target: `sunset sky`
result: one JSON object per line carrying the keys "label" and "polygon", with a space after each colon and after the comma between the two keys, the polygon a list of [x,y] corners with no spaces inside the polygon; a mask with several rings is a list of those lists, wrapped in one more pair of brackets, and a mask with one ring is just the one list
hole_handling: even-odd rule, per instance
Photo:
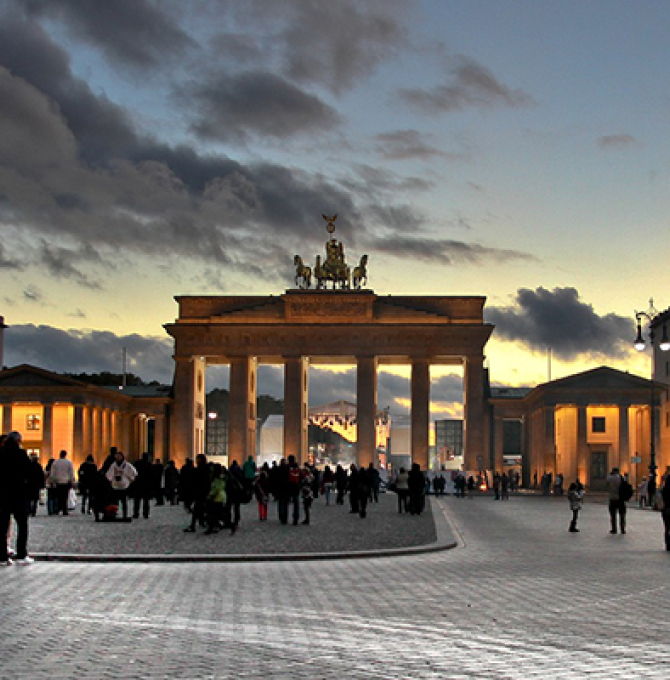
{"label": "sunset sky", "polygon": [[[351,265],[368,253],[369,287],[379,294],[487,295],[486,320],[497,326],[486,352],[493,384],[532,386],[547,379],[549,346],[553,379],[604,364],[648,377],[650,356],[633,351],[634,309],[646,309],[652,296],[659,311],[670,305],[667,228],[670,206],[670,3],[641,0],[466,0],[222,0],[156,1],[0,0],[0,312],[10,326],[5,336],[5,365],[28,363],[57,371],[119,371],[122,346],[128,348],[129,369],[147,379],[172,380],[171,345],[161,326],[177,317],[176,294],[280,294],[292,287],[296,252],[312,265],[327,237],[321,213],[338,213],[337,232]],[[313,399],[348,398],[355,389],[353,371],[315,375]],[[457,413],[461,377],[434,372],[433,397],[444,413]],[[402,375],[380,378],[380,405],[404,402],[410,391]],[[281,377],[277,369],[266,369],[259,389],[281,396]]]}

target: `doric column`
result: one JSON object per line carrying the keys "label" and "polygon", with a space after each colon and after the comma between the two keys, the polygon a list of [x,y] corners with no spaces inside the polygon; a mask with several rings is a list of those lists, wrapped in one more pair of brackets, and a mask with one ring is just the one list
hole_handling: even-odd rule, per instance
{"label": "doric column", "polygon": [[504,450],[504,422],[503,418],[499,416],[494,416],[494,470],[495,470],[502,474],[504,462],[503,456]]}
{"label": "doric column", "polygon": [[629,470],[630,462],[629,426],[628,406],[619,406],[618,410],[619,418],[619,429],[618,462],[619,467]]}
{"label": "doric column", "polygon": [[481,460],[486,461],[484,445],[484,381],[483,356],[466,356],[465,365],[464,386],[465,390],[464,409],[464,463],[467,470],[477,470],[481,467],[477,461]]}
{"label": "doric column", "polygon": [[154,416],[154,459],[159,460],[163,462],[167,461],[165,446],[165,441],[166,419],[162,416]]}
{"label": "doric column", "polygon": [[418,463],[423,471],[428,470],[429,464],[429,433],[430,411],[430,362],[426,359],[413,359],[411,366],[411,454],[413,463]]}
{"label": "doric column", "polygon": [[[85,422],[84,424],[85,409],[83,405],[79,404],[74,404],[73,407],[74,411],[73,416],[73,448],[72,457],[80,460],[85,459],[89,452],[85,448]],[[96,463],[100,464],[104,461],[96,459]]]}
{"label": "doric column", "polygon": [[102,443],[102,410],[97,406],[92,409],[92,433],[93,437],[92,446],[94,458],[104,458],[105,453],[103,452]]}
{"label": "doric column", "polygon": [[175,394],[171,431],[171,454],[177,465],[181,465],[187,457],[193,457],[204,450],[205,396],[205,363],[203,359],[198,357],[175,357],[174,395]]}
{"label": "doric column", "polygon": [[2,432],[6,434],[12,431],[12,404],[3,404],[2,413]]}
{"label": "doric column", "polygon": [[555,416],[555,407],[551,406],[544,406],[544,433],[545,437],[544,444],[544,465],[547,470],[553,470],[555,474],[564,472],[565,471],[556,469],[556,465]]}
{"label": "doric column", "polygon": [[577,409],[577,471],[579,479],[582,484],[586,484],[590,481],[588,478],[588,454],[587,431],[587,410],[585,406],[579,406]]}
{"label": "doric column", "polygon": [[230,464],[235,459],[241,466],[250,454],[256,458],[256,371],[257,365],[255,357],[245,357],[231,358],[230,371],[229,428],[229,445],[228,454]]}
{"label": "doric column", "polygon": [[285,357],[284,400],[283,455],[287,457],[292,454],[300,464],[307,460],[308,446],[308,357],[299,357]]}
{"label": "doric column", "polygon": [[[41,454],[44,461],[46,461],[53,456],[52,448],[53,414],[53,406],[49,403],[43,403],[42,430],[42,437]],[[72,455],[75,452],[71,452]]]}
{"label": "doric column", "polygon": [[359,467],[368,467],[370,463],[377,467],[376,444],[377,387],[377,356],[358,356],[357,361],[357,412],[356,416],[357,432],[357,460]]}

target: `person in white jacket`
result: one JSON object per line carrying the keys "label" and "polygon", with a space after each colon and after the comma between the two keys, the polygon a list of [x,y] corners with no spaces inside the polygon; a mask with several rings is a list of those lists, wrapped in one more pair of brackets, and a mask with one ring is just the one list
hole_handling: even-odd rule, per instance
{"label": "person in white jacket", "polygon": [[121,505],[124,519],[128,518],[128,490],[131,484],[137,476],[137,472],[134,466],[125,460],[123,452],[117,451],[114,456],[114,461],[107,472],[106,477],[110,482],[116,502]]}
{"label": "person in white jacket", "polygon": [[56,505],[55,514],[61,513],[65,516],[69,515],[68,508],[68,500],[70,489],[74,488],[75,480],[75,476],[73,464],[67,457],[67,451],[61,449],[59,458],[53,462],[49,475],[49,483],[55,486]]}

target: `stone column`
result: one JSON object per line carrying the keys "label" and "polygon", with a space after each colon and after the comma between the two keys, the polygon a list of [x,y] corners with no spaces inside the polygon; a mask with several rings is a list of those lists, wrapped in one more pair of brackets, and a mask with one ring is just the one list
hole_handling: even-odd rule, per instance
{"label": "stone column", "polygon": [[92,444],[93,454],[95,459],[102,458],[105,454],[102,445],[102,413],[100,408],[96,406],[92,410],[92,437],[93,439]]}
{"label": "stone column", "polygon": [[588,468],[589,464],[588,457],[587,428],[587,410],[585,406],[579,406],[577,409],[577,471],[580,482],[585,485],[590,482],[588,475]]}
{"label": "stone column", "polygon": [[504,462],[503,456],[504,450],[504,422],[503,418],[499,416],[494,416],[494,470],[495,470],[502,474]]}
{"label": "stone column", "polygon": [[194,458],[196,454],[203,451],[204,444],[203,439],[205,417],[204,408],[205,384],[204,373],[205,363],[202,358],[194,357],[175,357],[174,402],[171,431],[171,456],[179,467],[188,456]]}
{"label": "stone column", "polygon": [[[90,451],[87,451],[85,446],[84,429],[84,417],[85,413],[84,406],[80,404],[74,404],[73,423],[73,458],[84,460]],[[96,459],[96,464],[100,464],[104,461]]]}
{"label": "stone column", "polygon": [[477,461],[481,460],[486,461],[487,459],[484,447],[484,380],[483,355],[466,357],[464,381],[465,392],[464,415],[464,463],[467,470],[477,470],[481,467]]}
{"label": "stone column", "polygon": [[411,366],[411,454],[413,463],[419,463],[422,470],[427,471],[429,466],[429,430],[430,408],[430,362],[426,359],[413,359]]}
{"label": "stone column", "polygon": [[368,467],[370,463],[377,467],[376,442],[377,388],[377,365],[378,361],[376,356],[358,356],[357,361],[357,413],[356,417],[357,431],[357,460],[359,467]]}
{"label": "stone column", "polygon": [[[43,406],[42,433],[41,455],[46,463],[53,455],[52,435],[53,427],[53,405],[44,403]],[[74,451],[70,453],[74,456]]]}
{"label": "stone column", "polygon": [[[630,469],[630,455],[629,432],[629,427],[628,406],[619,406],[618,410],[619,418],[618,458],[618,467],[623,468]],[[639,480],[635,479],[637,483]]]}
{"label": "stone column", "polygon": [[555,408],[552,406],[544,406],[544,432],[545,436],[544,443],[544,463],[546,470],[554,470],[554,475],[565,471],[556,469],[556,452],[555,429]]}
{"label": "stone column", "polygon": [[154,459],[166,462],[167,458],[165,448],[165,439],[166,419],[162,416],[154,416]]}
{"label": "stone column", "polygon": [[301,465],[307,460],[308,452],[308,370],[309,362],[307,357],[285,357],[284,370],[285,374],[284,385],[284,415],[283,438],[283,454],[285,458],[292,454]]}
{"label": "stone column", "polygon": [[241,466],[250,454],[256,458],[256,379],[257,365],[255,357],[239,357],[231,359],[230,370],[229,426],[228,452],[229,462],[236,460]]}
{"label": "stone column", "polygon": [[2,432],[6,434],[12,431],[12,404],[3,404],[2,413]]}

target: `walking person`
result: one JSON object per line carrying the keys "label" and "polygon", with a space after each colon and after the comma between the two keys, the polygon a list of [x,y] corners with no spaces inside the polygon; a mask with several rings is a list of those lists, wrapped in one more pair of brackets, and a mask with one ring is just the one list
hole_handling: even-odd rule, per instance
{"label": "walking person", "polygon": [[289,504],[293,505],[293,525],[299,524],[300,510],[301,488],[301,482],[302,474],[294,455],[289,455],[288,460],[287,487]]}
{"label": "walking person", "polygon": [[[0,450],[0,468],[2,472],[0,479],[0,566],[10,566],[14,563],[21,565],[29,565],[34,561],[27,553],[28,536],[28,511],[29,493],[28,486],[30,474],[30,460],[25,450],[21,448],[22,436],[18,431],[12,431],[7,436]],[[17,526],[17,535],[15,557],[14,561],[9,557],[8,546],[6,538],[9,533],[12,516]]]}
{"label": "walking person", "polygon": [[423,472],[421,471],[419,463],[414,462],[408,475],[409,499],[409,510],[411,515],[420,515],[423,511],[425,499],[425,477]]}
{"label": "walking person", "polygon": [[568,491],[568,499],[572,513],[572,519],[569,528],[569,532],[579,532],[577,526],[578,516],[583,503],[584,489],[583,485],[580,482],[578,478],[576,481],[570,484]]}
{"label": "walking person", "polygon": [[352,463],[350,467],[349,475],[347,481],[347,487],[349,495],[350,513],[358,513],[359,509],[358,472],[356,465]]}
{"label": "walking person", "polygon": [[140,510],[144,518],[148,519],[150,515],[150,500],[152,496],[153,470],[153,466],[150,460],[150,454],[146,451],[135,465],[136,476],[130,489],[130,493],[133,499],[133,517],[137,519],[140,515]]}
{"label": "walking person", "polygon": [[344,505],[344,496],[346,492],[347,486],[347,475],[343,467],[339,463],[336,467],[335,476],[335,485],[337,494],[336,497],[336,505]]}
{"label": "walking person", "polygon": [[68,501],[70,489],[74,488],[75,482],[75,477],[74,468],[71,461],[67,457],[67,451],[61,450],[59,455],[59,459],[52,464],[50,474],[50,481],[55,485],[57,509],[55,514],[62,512],[63,517],[69,515],[68,506]]}
{"label": "walking person", "polygon": [[510,481],[508,476],[504,471],[500,478],[501,498],[503,500],[509,500],[509,485]]}
{"label": "walking person", "polygon": [[226,492],[223,468],[220,463],[215,463],[212,469],[210,487],[206,502],[206,518],[207,528],[204,533],[207,535],[218,533],[223,517],[226,500]]}
{"label": "walking person", "polygon": [[334,486],[335,480],[335,475],[330,466],[326,465],[322,477],[322,492],[325,497],[326,501],[326,505],[330,505],[330,497]]}
{"label": "walking person", "polygon": [[313,476],[309,466],[305,465],[302,472],[301,485],[301,495],[305,519],[302,522],[303,525],[310,525],[310,511],[314,498],[312,485],[315,477]]}
{"label": "walking person", "polygon": [[57,514],[56,485],[51,481],[51,469],[56,459],[50,458],[45,467],[45,480],[47,499],[47,512],[49,516]]}
{"label": "walking person", "polygon": [[179,473],[173,460],[168,460],[165,469],[164,477],[165,481],[165,495],[167,502],[171,505],[175,505],[178,503]]}
{"label": "walking person", "polygon": [[225,518],[231,529],[231,535],[236,532],[240,522],[241,516],[241,504],[244,498],[246,503],[251,498],[252,490],[247,488],[242,469],[236,461],[233,461],[227,472],[226,485],[226,493]]}
{"label": "walking person", "polygon": [[268,474],[265,470],[262,469],[254,485],[254,492],[258,505],[259,521],[267,521],[268,515],[268,507],[270,492],[270,482]]}
{"label": "walking person", "polygon": [[643,477],[642,481],[638,487],[639,503],[639,507],[642,508],[651,505],[650,500],[648,497],[648,481],[646,477]]}

